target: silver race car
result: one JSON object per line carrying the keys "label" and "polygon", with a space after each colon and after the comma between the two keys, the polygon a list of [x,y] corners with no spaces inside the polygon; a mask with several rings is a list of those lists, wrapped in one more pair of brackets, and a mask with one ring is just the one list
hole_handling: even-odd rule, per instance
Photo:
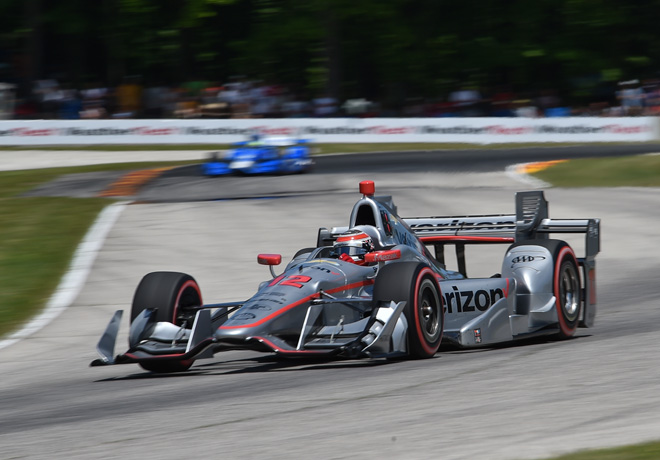
{"label": "silver race car", "polygon": [[[477,347],[543,335],[571,338],[578,326],[592,327],[596,312],[596,256],[599,251],[599,219],[551,219],[542,190],[517,193],[515,214],[477,216],[400,218],[391,197],[376,197],[373,181],[360,182],[361,197],[353,207],[347,227],[319,228],[316,246],[299,250],[279,276],[274,269],[283,260],[279,254],[259,254],[258,263],[269,266],[273,278],[261,283],[256,293],[246,301],[204,304],[200,288],[190,275],[174,272],[152,272],[143,277],[134,294],[130,316],[129,350],[115,357],[114,350],[123,311],[116,311],[96,348],[101,357],[92,362],[92,366],[135,363],[152,372],[174,372],[187,370],[197,359],[209,358],[223,350],[245,348],[288,356],[365,358],[392,357],[430,358],[435,355],[443,341],[461,347]],[[468,278],[466,270],[465,246],[472,244],[508,244],[499,273],[487,278]],[[585,255],[579,258],[567,242],[549,238],[550,233],[583,233]],[[445,268],[445,246],[454,246],[458,270]]]}

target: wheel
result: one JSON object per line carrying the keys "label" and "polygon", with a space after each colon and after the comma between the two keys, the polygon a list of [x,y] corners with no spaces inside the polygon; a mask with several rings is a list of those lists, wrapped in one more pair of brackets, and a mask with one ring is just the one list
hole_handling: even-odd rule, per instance
{"label": "wheel", "polygon": [[404,314],[408,324],[408,345],[409,355],[414,358],[429,358],[434,356],[440,345],[442,338],[444,323],[444,310],[440,288],[434,272],[427,264],[416,262],[397,262],[386,265],[379,271],[374,287],[374,301],[405,301]]}
{"label": "wheel", "polygon": [[[131,322],[146,308],[156,308],[156,322],[170,322],[179,326],[191,328],[193,324],[196,311],[187,307],[202,306],[201,291],[196,281],[190,275],[176,272],[153,272],[144,276],[138,286],[134,295],[131,311]],[[155,372],[175,372],[187,370],[192,364],[194,360],[177,361],[173,359],[161,362],[139,363],[143,368]]]}
{"label": "wheel", "polygon": [[184,372],[188,370],[193,364],[194,360],[164,360],[161,362],[140,362],[139,365],[144,369],[151,372],[164,374],[167,373]]}
{"label": "wheel", "polygon": [[547,249],[552,256],[554,266],[553,271],[553,281],[552,288],[553,294],[556,299],[555,307],[557,312],[559,330],[557,334],[557,338],[564,339],[572,337],[576,332],[579,320],[581,304],[581,285],[577,259],[573,250],[565,241],[548,239],[546,240],[536,240],[522,241],[511,246],[532,245],[541,246]]}
{"label": "wheel", "polygon": [[578,266],[574,252],[568,245],[564,243],[555,259],[555,270],[553,280],[553,288],[554,294],[557,300],[556,305],[559,324],[559,331],[558,336],[563,339],[572,337],[576,331],[578,324],[581,302],[581,287],[579,275]]}
{"label": "wheel", "polygon": [[131,322],[146,308],[157,308],[157,321],[167,321],[179,326],[191,327],[197,311],[186,308],[202,305],[202,298],[200,289],[194,278],[187,274],[175,272],[153,272],[144,276],[137,288],[133,299],[131,311]]}

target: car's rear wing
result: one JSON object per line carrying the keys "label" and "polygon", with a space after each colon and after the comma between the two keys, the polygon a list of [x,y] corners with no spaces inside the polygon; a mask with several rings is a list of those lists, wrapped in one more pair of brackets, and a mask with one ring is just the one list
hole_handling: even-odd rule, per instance
{"label": "car's rear wing", "polygon": [[427,244],[439,245],[450,244],[477,244],[510,243],[534,239],[547,239],[551,233],[585,233],[585,257],[595,257],[600,249],[600,219],[550,219],[548,213],[548,203],[544,197],[543,191],[528,191],[516,193],[516,214],[510,214],[403,218],[420,240]]}
{"label": "car's rear wing", "polygon": [[441,263],[445,263],[444,250],[445,244],[455,245],[458,270],[466,276],[465,244],[508,244],[537,239],[547,239],[552,234],[585,234],[584,257],[578,257],[578,261],[583,270],[583,299],[586,305],[594,306],[585,310],[590,317],[585,316],[582,323],[588,326],[592,325],[596,302],[595,287],[595,258],[600,250],[600,219],[593,218],[583,219],[550,219],[548,213],[548,204],[542,191],[529,191],[516,193],[516,214],[438,217],[404,218],[405,221],[424,244],[434,247],[436,259]]}

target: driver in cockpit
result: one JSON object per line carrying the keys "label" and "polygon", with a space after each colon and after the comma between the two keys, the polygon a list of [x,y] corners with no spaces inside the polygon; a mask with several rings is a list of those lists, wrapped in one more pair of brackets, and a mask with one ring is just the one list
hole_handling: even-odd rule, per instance
{"label": "driver in cockpit", "polygon": [[370,252],[376,250],[377,236],[377,229],[367,226],[359,226],[350,229],[338,236],[333,245],[333,252],[335,256],[344,261],[354,263],[358,265],[365,265],[365,255]]}

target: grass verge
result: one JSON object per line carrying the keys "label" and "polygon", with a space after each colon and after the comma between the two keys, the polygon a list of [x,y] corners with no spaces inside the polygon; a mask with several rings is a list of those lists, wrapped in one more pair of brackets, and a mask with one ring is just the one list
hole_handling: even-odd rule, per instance
{"label": "grass verge", "polygon": [[533,176],[559,187],[617,187],[622,186],[655,187],[660,186],[660,155],[642,155],[638,156],[617,157],[594,159],[576,159],[566,162],[557,164],[533,174]]}
{"label": "grass verge", "polygon": [[582,451],[553,458],[552,460],[656,460],[660,458],[660,442],[652,442],[631,446],[627,446],[609,449],[600,449],[596,450]]}
{"label": "grass verge", "polygon": [[[67,269],[77,246],[101,210],[112,201],[104,198],[21,197],[22,193],[66,173],[138,169],[164,165],[160,162],[102,165],[79,167],[0,172],[0,272],[0,285],[3,289],[3,294],[0,298],[0,337],[16,330],[44,307]],[[190,162],[175,162],[167,165],[185,164]]]}
{"label": "grass verge", "polygon": [[0,212],[4,218],[0,227],[0,283],[3,287],[3,294],[0,298],[0,334],[4,334],[17,328],[40,310],[47,302],[62,277],[77,246],[100,211],[109,201],[100,199],[48,198],[0,199]]}

